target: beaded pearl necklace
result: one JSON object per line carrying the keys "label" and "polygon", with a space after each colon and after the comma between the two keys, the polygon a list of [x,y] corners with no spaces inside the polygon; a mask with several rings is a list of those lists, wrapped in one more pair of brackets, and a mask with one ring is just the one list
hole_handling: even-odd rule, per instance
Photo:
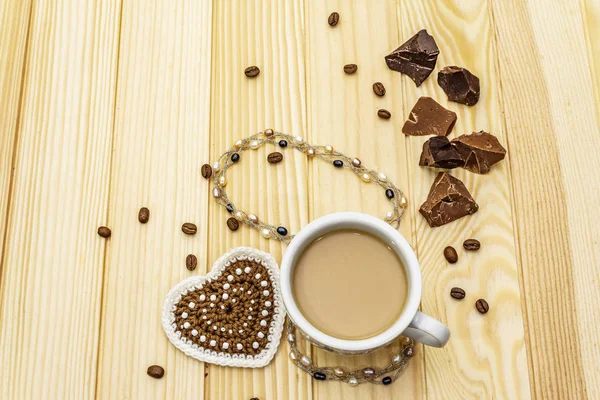
{"label": "beaded pearl necklace", "polygon": [[[365,183],[375,183],[382,187],[386,196],[392,204],[392,209],[386,213],[384,220],[396,228],[398,228],[408,202],[401,190],[388,180],[385,174],[364,167],[359,159],[349,157],[335,150],[331,145],[317,146],[306,143],[303,138],[267,129],[247,138],[236,141],[234,145],[219,157],[212,167],[214,187],[212,193],[217,202],[224,207],[237,220],[260,231],[263,237],[278,240],[287,244],[295,237],[283,226],[274,226],[260,220],[256,215],[239,209],[230,201],[225,190],[227,182],[226,171],[240,160],[240,153],[247,150],[255,150],[267,143],[283,148],[291,147],[303,153],[310,159],[317,157],[341,169],[348,169],[358,176]],[[326,379],[343,381],[352,386],[367,382],[386,385],[390,384],[398,378],[412,356],[414,351],[414,342],[408,338],[403,338],[400,342],[400,351],[391,357],[391,362],[386,368],[365,368],[354,371],[346,371],[340,367],[318,367],[296,347],[296,326],[287,318],[287,340],[290,347],[290,358],[294,364],[318,380]]]}

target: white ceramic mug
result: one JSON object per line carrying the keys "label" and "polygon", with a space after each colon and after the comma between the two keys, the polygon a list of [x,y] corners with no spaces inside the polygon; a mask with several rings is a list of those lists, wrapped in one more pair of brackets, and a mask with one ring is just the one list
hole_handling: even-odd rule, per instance
{"label": "white ceramic mug", "polygon": [[[367,353],[386,345],[402,334],[428,346],[443,347],[450,338],[450,331],[443,323],[417,310],[421,301],[422,285],[422,276],[416,255],[406,239],[395,229],[380,219],[361,213],[343,212],[326,215],[312,222],[302,229],[292,240],[283,257],[280,276],[282,297],[289,316],[301,332],[313,343],[328,350],[342,354],[358,354]],[[307,246],[326,233],[341,229],[354,229],[369,233],[381,239],[394,250],[404,265],[408,280],[408,297],[403,311],[393,325],[383,332],[370,338],[358,340],[348,340],[336,338],[322,332],[312,325],[300,312],[295,301],[292,290],[293,270],[299,257]]]}

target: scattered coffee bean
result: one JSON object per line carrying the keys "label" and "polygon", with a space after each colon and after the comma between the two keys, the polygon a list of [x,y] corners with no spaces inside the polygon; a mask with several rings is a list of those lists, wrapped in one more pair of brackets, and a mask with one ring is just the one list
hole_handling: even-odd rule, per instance
{"label": "scattered coffee bean", "polygon": [[97,231],[98,235],[104,238],[109,238],[111,235],[111,231],[108,227],[102,226],[100,226]]}
{"label": "scattered coffee bean", "polygon": [[208,164],[204,164],[201,168],[201,175],[204,177],[202,178],[209,179],[212,175],[212,167]]}
{"label": "scattered coffee bean", "polygon": [[227,224],[228,228],[232,231],[234,231],[238,230],[239,226],[239,222],[235,218],[231,217],[227,220]]}
{"label": "scattered coffee bean", "polygon": [[389,199],[393,199],[395,195],[393,191],[394,190],[389,189],[388,188],[385,192],[387,198]]}
{"label": "scattered coffee bean", "polygon": [[388,376],[387,376],[382,379],[382,383],[385,385],[388,385],[392,383],[392,378]]}
{"label": "scattered coffee bean", "polygon": [[479,241],[475,239],[468,239],[464,241],[463,246],[466,249],[464,250],[474,251],[479,250],[481,245]]}
{"label": "scattered coffee bean", "polygon": [[189,223],[184,223],[181,228],[182,232],[185,234],[190,235],[194,235],[197,231],[197,227],[195,224],[191,223],[187,222]]}
{"label": "scattered coffee bean", "polygon": [[286,140],[280,140],[278,144],[279,144],[280,147],[284,148],[288,146],[288,144]]}
{"label": "scattered coffee bean", "polygon": [[247,68],[246,68],[244,72],[246,76],[251,78],[255,77],[260,74],[260,69],[256,66],[251,66]]}
{"label": "scattered coffee bean", "polygon": [[255,397],[251,398],[249,399],[251,400],[259,400],[259,398]]}
{"label": "scattered coffee bean", "polygon": [[452,246],[448,246],[444,249],[443,254],[447,261],[452,264],[456,263],[458,260],[458,256],[456,251]]}
{"label": "scattered coffee bean", "polygon": [[486,314],[489,310],[489,306],[486,300],[482,299],[478,299],[475,304],[475,306],[478,312],[479,312],[482,314]]}
{"label": "scattered coffee bean", "polygon": [[342,168],[343,166],[343,161],[339,160],[335,160],[334,159],[333,164],[336,168]]}
{"label": "scattered coffee bean", "polygon": [[159,379],[163,377],[165,372],[163,367],[157,365],[153,365],[149,367],[148,366],[147,373],[148,375],[154,378]]}
{"label": "scattered coffee bean", "polygon": [[267,157],[267,161],[272,164],[275,164],[281,162],[283,159],[283,154],[279,152],[271,152]]}
{"label": "scattered coffee bean", "polygon": [[378,116],[383,119],[390,119],[391,117],[391,113],[387,110],[383,109],[379,109],[377,113]]}
{"label": "scattered coffee bean", "polygon": [[348,64],[343,67],[345,74],[354,74],[357,70],[358,68],[356,64]]}
{"label": "scattered coffee bean", "polygon": [[287,236],[288,232],[288,231],[285,227],[281,226],[277,228],[277,233],[281,236]]}
{"label": "scattered coffee bean", "polygon": [[373,84],[373,90],[376,95],[380,97],[384,96],[386,94],[386,90],[384,86],[381,82],[377,82]]}
{"label": "scattered coffee bean", "polygon": [[148,222],[149,221],[150,211],[148,208],[144,207],[142,207],[139,211],[138,215],[138,219],[140,223],[144,224]]}
{"label": "scattered coffee bean", "polygon": [[328,18],[328,24],[333,27],[337,25],[339,21],[339,13],[335,12],[334,12],[330,14]]}
{"label": "scattered coffee bean", "polygon": [[240,157],[241,156],[237,153],[233,153],[231,157],[231,161],[234,162],[234,163],[239,161]]}
{"label": "scattered coffee bean", "polygon": [[226,210],[231,214],[233,213],[234,209],[232,205],[233,204],[228,203],[226,206]]}
{"label": "scattered coffee bean", "polygon": [[190,271],[192,271],[196,269],[197,265],[197,258],[195,255],[191,254],[189,254],[186,258],[186,268]]}
{"label": "scattered coffee bean", "polygon": [[326,380],[326,375],[324,373],[320,372],[315,372],[313,376],[315,380]]}
{"label": "scattered coffee bean", "polygon": [[457,299],[464,299],[464,298],[466,295],[465,291],[461,288],[455,287],[454,286],[451,290],[450,294],[452,298]]}

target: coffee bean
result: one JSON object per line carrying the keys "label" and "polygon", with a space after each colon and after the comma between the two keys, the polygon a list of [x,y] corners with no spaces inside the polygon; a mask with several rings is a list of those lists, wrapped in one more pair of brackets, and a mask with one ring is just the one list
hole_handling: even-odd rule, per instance
{"label": "coffee bean", "polygon": [[260,74],[260,69],[256,66],[251,66],[247,68],[246,68],[244,72],[246,76],[251,78],[255,77]]}
{"label": "coffee bean", "polygon": [[192,271],[196,269],[197,265],[197,258],[195,255],[191,254],[189,254],[186,258],[186,268],[190,271]]}
{"label": "coffee bean", "polygon": [[190,235],[194,235],[197,231],[197,227],[195,224],[191,223],[184,223],[181,228],[182,232],[185,234]]}
{"label": "coffee bean", "polygon": [[163,368],[161,366],[155,365],[151,365],[153,366],[148,367],[147,372],[148,375],[154,378],[159,379],[163,377],[165,372]]}
{"label": "coffee bean", "polygon": [[335,12],[332,12],[328,18],[328,24],[333,27],[337,25],[339,21],[339,13]]}
{"label": "coffee bean", "polygon": [[111,235],[111,231],[108,227],[102,226],[100,226],[97,231],[98,235],[104,238],[109,238]]}
{"label": "coffee bean", "polygon": [[468,239],[464,241],[463,246],[466,250],[473,251],[479,250],[481,245],[479,241],[475,239]]}
{"label": "coffee bean", "polygon": [[373,90],[376,95],[380,97],[384,96],[386,94],[386,90],[384,86],[381,82],[377,82],[373,84]]}
{"label": "coffee bean", "polygon": [[148,208],[144,207],[142,207],[139,211],[138,215],[138,219],[140,223],[144,224],[148,222],[149,220],[150,212]]}
{"label": "coffee bean", "polygon": [[227,224],[228,228],[232,231],[234,231],[238,230],[239,226],[239,222],[235,218],[231,217],[227,220]]}
{"label": "coffee bean", "polygon": [[378,116],[383,119],[390,119],[391,117],[391,113],[387,110],[383,109],[379,109],[377,113]]}
{"label": "coffee bean", "polygon": [[478,312],[479,312],[482,314],[486,314],[489,310],[489,306],[486,300],[482,299],[478,299],[475,304],[475,306]]}
{"label": "coffee bean", "polygon": [[272,164],[275,164],[281,162],[283,159],[283,154],[279,152],[271,152],[267,157],[267,161]]}
{"label": "coffee bean", "polygon": [[345,74],[354,74],[357,70],[358,68],[356,64],[348,64],[343,67]]}
{"label": "coffee bean", "polygon": [[259,400],[259,398],[255,397],[251,398],[249,399],[251,400]]}
{"label": "coffee bean", "polygon": [[463,299],[466,295],[465,291],[462,288],[454,287],[451,290],[450,295],[455,299]]}
{"label": "coffee bean", "polygon": [[448,246],[444,249],[443,254],[447,261],[452,264],[456,263],[458,260],[458,256],[456,251],[452,246]]}
{"label": "coffee bean", "polygon": [[204,164],[201,168],[201,175],[204,177],[202,178],[209,179],[212,175],[212,167],[208,164]]}

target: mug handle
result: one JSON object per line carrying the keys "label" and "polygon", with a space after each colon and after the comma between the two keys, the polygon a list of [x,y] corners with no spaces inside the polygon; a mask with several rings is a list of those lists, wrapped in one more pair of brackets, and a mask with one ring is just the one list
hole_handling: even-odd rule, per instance
{"label": "mug handle", "polygon": [[448,341],[450,337],[450,332],[449,328],[437,320],[419,311],[418,310],[415,316],[409,325],[402,334],[405,336],[429,346],[438,347],[443,347]]}

